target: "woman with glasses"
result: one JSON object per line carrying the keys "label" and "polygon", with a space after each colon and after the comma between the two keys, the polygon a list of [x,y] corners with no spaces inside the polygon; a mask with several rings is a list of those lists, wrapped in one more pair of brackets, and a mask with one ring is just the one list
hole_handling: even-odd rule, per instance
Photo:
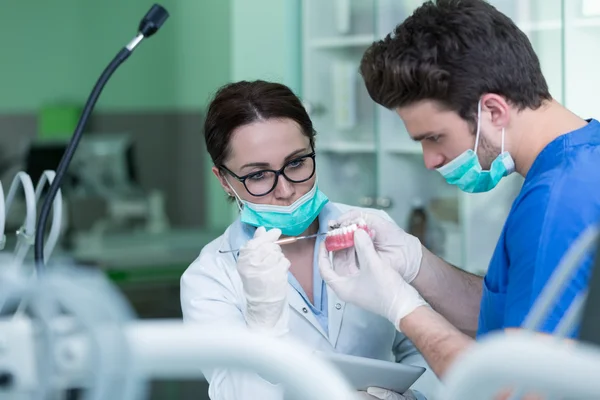
{"label": "woman with glasses", "polygon": [[[186,271],[181,280],[181,301],[184,320],[188,322],[241,327],[281,338],[290,337],[315,350],[393,361],[427,367],[426,363],[411,343],[384,318],[343,302],[323,283],[318,268],[318,249],[328,229],[328,223],[350,210],[351,206],[329,202],[327,196],[318,188],[315,149],[315,133],[310,118],[300,101],[289,88],[280,84],[261,81],[248,82],[244,81],[226,85],[217,92],[208,109],[204,127],[206,146],[214,164],[212,171],[229,198],[237,203],[241,216],[220,236],[203,248],[199,256]],[[212,400],[284,399],[282,387],[254,373],[221,369],[204,372],[210,384],[209,395]],[[413,386],[413,390],[402,395],[375,388],[357,394],[357,398],[407,399],[422,398],[436,390],[437,380],[429,368]],[[314,238],[283,245],[276,244],[277,239],[314,234]]]}

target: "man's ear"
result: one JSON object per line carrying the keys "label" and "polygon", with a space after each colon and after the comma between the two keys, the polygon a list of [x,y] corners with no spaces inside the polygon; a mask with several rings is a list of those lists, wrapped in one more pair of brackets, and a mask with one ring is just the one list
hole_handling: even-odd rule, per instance
{"label": "man's ear", "polygon": [[487,111],[490,113],[492,126],[500,127],[507,127],[510,122],[510,106],[504,97],[499,95],[495,94],[488,93],[483,96],[481,100],[482,111]]}

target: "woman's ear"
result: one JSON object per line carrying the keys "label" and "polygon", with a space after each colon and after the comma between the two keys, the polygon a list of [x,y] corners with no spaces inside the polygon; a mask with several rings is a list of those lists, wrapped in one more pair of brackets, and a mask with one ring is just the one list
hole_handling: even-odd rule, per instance
{"label": "woman's ear", "polygon": [[212,170],[212,171],[215,176],[219,181],[223,189],[227,194],[228,196],[233,197],[232,189],[231,188],[227,182],[224,176],[219,168],[213,165]]}

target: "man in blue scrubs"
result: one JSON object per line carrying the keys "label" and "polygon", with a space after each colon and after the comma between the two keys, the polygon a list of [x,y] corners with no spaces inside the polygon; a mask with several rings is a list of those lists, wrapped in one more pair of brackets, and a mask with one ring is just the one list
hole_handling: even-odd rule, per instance
{"label": "man in blue scrubs", "polygon": [[[322,276],[341,298],[387,317],[415,344],[438,375],[443,375],[455,359],[479,337],[489,332],[521,327],[525,317],[567,250],[586,229],[600,221],[600,123],[594,119],[584,120],[561,105],[551,97],[537,57],[528,39],[509,18],[482,0],[441,0],[425,3],[384,39],[373,44],[362,57],[361,72],[368,91],[374,101],[398,113],[412,139],[422,143],[425,166],[439,171],[448,182],[469,193],[485,192],[493,189],[503,177],[516,172],[526,179],[506,222],[484,279],[455,268],[423,248],[417,240],[392,223],[376,216],[367,215],[367,223],[376,232],[373,239],[359,230],[355,234],[355,249],[359,265],[347,254],[335,254],[331,263],[324,248],[319,261]],[[591,256],[583,263],[543,326],[542,332],[552,333],[575,297],[586,288],[591,266]],[[357,217],[353,214],[343,217],[347,220]]]}

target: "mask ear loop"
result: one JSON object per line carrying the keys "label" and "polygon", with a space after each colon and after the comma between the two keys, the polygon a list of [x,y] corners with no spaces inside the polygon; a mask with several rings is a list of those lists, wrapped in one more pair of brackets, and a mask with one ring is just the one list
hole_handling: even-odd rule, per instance
{"label": "mask ear loop", "polygon": [[476,137],[475,146],[474,150],[476,156],[478,147],[480,133],[481,123],[481,98],[478,102],[477,111],[477,120]]}
{"label": "mask ear loop", "polygon": [[502,127],[502,132],[501,149],[501,154],[505,153],[504,152],[505,146],[505,127]]}
{"label": "mask ear loop", "polygon": [[241,212],[243,207],[242,206],[243,204],[237,193],[230,183],[226,177],[223,177],[227,184],[233,192],[234,193],[234,197],[236,201],[236,205],[237,205],[240,212]]}

